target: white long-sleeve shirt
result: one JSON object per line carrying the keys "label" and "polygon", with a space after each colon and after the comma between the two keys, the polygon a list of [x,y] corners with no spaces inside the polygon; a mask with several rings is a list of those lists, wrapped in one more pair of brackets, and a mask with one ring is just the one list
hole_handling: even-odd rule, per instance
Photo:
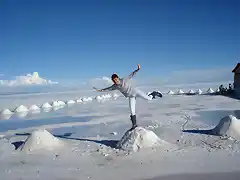
{"label": "white long-sleeve shirt", "polygon": [[132,97],[136,96],[137,90],[135,87],[134,88],[130,82],[129,82],[132,77],[134,76],[137,71],[133,71],[135,72],[131,73],[128,77],[124,78],[120,78],[120,83],[118,84],[113,84],[112,86],[102,89],[103,91],[107,91],[118,90],[126,97]]}

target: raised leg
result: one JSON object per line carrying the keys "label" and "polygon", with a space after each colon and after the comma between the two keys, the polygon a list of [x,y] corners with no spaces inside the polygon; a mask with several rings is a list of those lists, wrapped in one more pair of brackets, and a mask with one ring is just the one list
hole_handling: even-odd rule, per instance
{"label": "raised leg", "polygon": [[139,97],[145,100],[152,100],[152,97],[148,95],[144,92],[140,90],[137,90],[136,97]]}

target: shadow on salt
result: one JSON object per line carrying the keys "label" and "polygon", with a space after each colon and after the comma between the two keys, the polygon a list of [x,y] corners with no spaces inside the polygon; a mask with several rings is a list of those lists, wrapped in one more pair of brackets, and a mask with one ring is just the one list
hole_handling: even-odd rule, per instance
{"label": "shadow on salt", "polygon": [[210,122],[207,123],[212,125],[213,122],[214,126],[216,126],[210,129],[191,129],[185,130],[185,128],[184,127],[183,132],[190,133],[202,134],[218,136],[223,136],[237,138],[239,139],[240,137],[240,110],[227,111],[223,111],[217,110],[219,111],[208,111],[200,112],[204,114],[202,115],[208,117]]}
{"label": "shadow on salt", "polygon": [[27,128],[36,127],[44,125],[49,125],[66,123],[83,122],[87,122],[95,118],[97,118],[100,116],[88,116],[78,117],[64,116],[62,117],[56,117],[41,119],[23,120],[13,119],[10,121],[0,121],[0,132],[5,132],[5,131],[21,129]]}
{"label": "shadow on salt", "polygon": [[207,124],[212,125],[217,125],[215,124],[219,123],[220,119],[224,118],[224,117],[229,115],[233,115],[237,118],[240,119],[240,110],[220,110],[206,111],[203,110],[195,112],[197,113],[198,117],[197,117],[193,119],[196,120],[202,121]]}
{"label": "shadow on salt", "polygon": [[[116,146],[119,140],[122,136],[129,128],[129,124],[120,124],[116,126],[116,123],[111,123],[105,124],[103,123],[91,125],[74,126],[70,127],[63,127],[51,129],[49,132],[55,137],[62,139],[73,141],[80,141],[93,142],[95,143],[104,145],[112,148],[116,148]],[[12,143],[15,147],[15,149],[17,149],[25,142],[23,141],[17,141]],[[24,133],[17,133],[14,135],[19,136],[28,136],[30,135],[29,131]],[[110,138],[106,138],[114,131],[118,132],[117,135],[111,136]],[[90,138],[88,137],[98,137],[96,138]]]}

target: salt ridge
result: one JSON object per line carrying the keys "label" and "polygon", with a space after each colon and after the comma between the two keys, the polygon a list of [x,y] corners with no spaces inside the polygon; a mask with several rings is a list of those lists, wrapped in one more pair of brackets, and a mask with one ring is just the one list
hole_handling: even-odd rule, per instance
{"label": "salt ridge", "polygon": [[[74,100],[70,100],[66,101],[66,104],[62,101],[58,101],[58,100],[52,102],[51,105],[47,102],[43,103],[39,108],[36,104],[34,104],[28,108],[23,105],[20,106],[15,109],[15,112],[11,112],[9,109],[5,109],[1,111],[1,114],[4,115],[17,113],[24,112],[32,111],[32,112],[41,110],[41,108],[44,109],[44,110],[54,108],[52,109],[56,110],[60,109],[59,106],[65,106],[67,104],[72,104],[86,102],[91,101],[94,99],[95,99],[100,102],[100,101],[110,99],[110,98],[117,99],[119,96],[119,94],[115,93],[112,94],[108,93],[109,94],[105,94],[99,95],[93,98],[94,97],[88,97],[78,98],[75,102]],[[179,89],[177,93],[180,94],[184,94],[184,91],[181,89]],[[171,90],[169,90],[167,94],[170,94],[168,95],[176,94]],[[210,88],[206,91],[209,93],[213,93],[214,91]],[[197,93],[200,94],[202,94],[202,90],[198,89]],[[194,93],[193,89],[188,92],[190,93]],[[219,89],[215,90],[218,91]],[[160,92],[159,90],[158,92]]]}

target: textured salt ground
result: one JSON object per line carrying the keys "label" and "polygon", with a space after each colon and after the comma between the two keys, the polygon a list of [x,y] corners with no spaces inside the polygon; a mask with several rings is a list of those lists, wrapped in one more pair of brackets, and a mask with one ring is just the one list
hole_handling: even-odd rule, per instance
{"label": "textured salt ground", "polygon": [[150,179],[143,179],[146,180],[239,180],[240,176],[240,171],[235,171],[237,172],[226,172],[208,173],[203,173],[185,174],[180,174],[164,176],[161,176]]}
{"label": "textured salt ground", "polygon": [[[0,170],[1,179],[55,179],[83,179],[110,180],[114,179],[118,180],[123,179],[144,179],[175,174],[217,172],[229,172],[239,170],[240,164],[239,143],[231,140],[220,140],[219,137],[199,134],[184,133],[180,130],[182,125],[185,121],[185,114],[190,115],[192,119],[187,126],[188,129],[207,128],[211,127],[206,122],[216,117],[207,118],[202,123],[201,118],[204,114],[199,115],[198,112],[206,110],[211,111],[225,112],[221,115],[228,115],[228,112],[235,110],[239,104],[235,101],[230,99],[219,97],[209,97],[177,97],[162,99],[162,101],[155,101],[147,103],[140,101],[137,107],[138,111],[139,123],[144,126],[152,126],[156,125],[156,127],[149,127],[162,139],[178,145],[179,149],[174,149],[167,151],[163,151],[160,149],[143,150],[138,153],[125,155],[120,153],[109,147],[95,141],[87,141],[63,139],[68,145],[64,149],[54,151],[50,153],[45,153],[26,155],[16,151],[11,143],[18,141],[25,140],[27,136],[18,136],[14,135],[4,140],[4,147],[1,149]],[[64,134],[69,132],[72,127],[76,128],[75,133],[68,137],[75,138],[81,138],[83,137],[94,140],[110,140],[119,139],[130,125],[129,117],[126,115],[127,105],[127,101],[119,101],[106,105],[89,107],[89,112],[98,113],[102,115],[86,122],[73,122],[45,125],[51,132],[59,130],[59,134]],[[39,126],[34,126],[21,129],[17,129],[11,133],[30,132]],[[79,109],[75,115],[76,109],[71,111],[71,115],[78,117]],[[117,137],[109,134],[114,131],[118,132]],[[85,131],[81,132],[84,128],[79,126],[85,126]],[[70,122],[72,117],[68,116]],[[97,133],[93,133],[95,128]],[[214,108],[219,105],[218,109]],[[196,122],[197,116],[199,118]],[[103,116],[111,114],[105,117]]]}

